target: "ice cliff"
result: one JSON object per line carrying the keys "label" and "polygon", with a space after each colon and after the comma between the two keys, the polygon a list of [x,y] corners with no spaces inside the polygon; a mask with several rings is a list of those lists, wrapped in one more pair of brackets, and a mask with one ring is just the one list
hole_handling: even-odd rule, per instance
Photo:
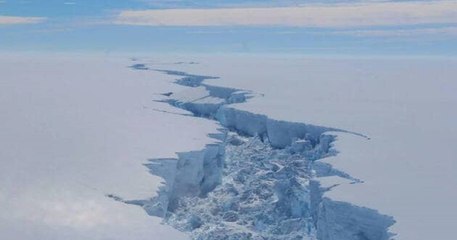
{"label": "ice cliff", "polygon": [[320,180],[327,177],[338,177],[359,185],[362,181],[318,160],[338,153],[332,144],[336,138],[327,132],[342,130],[300,123],[275,120],[266,116],[236,109],[232,104],[245,102],[256,94],[244,90],[212,86],[204,83],[205,79],[216,78],[189,74],[183,72],[151,69],[144,64],[137,64],[130,67],[140,70],[153,70],[180,77],[175,83],[188,87],[186,91],[164,93],[161,101],[189,111],[196,117],[202,117],[219,122],[221,126],[220,133],[210,136],[218,141],[196,151],[178,153],[178,159],[153,159],[146,165],[151,173],[164,178],[164,183],[156,197],[150,199],[132,200],[124,200],[115,196],[110,196],[117,200],[142,206],[150,215],[163,217],[164,222],[182,231],[189,232],[193,239],[204,240],[215,239],[308,239],[331,240],[386,240],[391,238],[388,228],[395,222],[392,217],[381,214],[375,210],[333,200],[324,196],[325,192],[336,186],[323,186]]}

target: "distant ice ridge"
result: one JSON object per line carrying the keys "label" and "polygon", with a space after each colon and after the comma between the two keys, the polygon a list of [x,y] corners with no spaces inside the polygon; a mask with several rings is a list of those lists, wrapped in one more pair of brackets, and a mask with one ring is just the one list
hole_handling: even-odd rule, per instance
{"label": "distant ice ridge", "polygon": [[[189,232],[194,239],[202,240],[223,239],[295,239],[342,240],[384,240],[392,238],[387,229],[395,222],[392,217],[381,214],[374,210],[322,197],[324,192],[338,186],[322,186],[320,179],[324,177],[342,177],[355,184],[362,181],[317,160],[338,153],[331,147],[335,137],[326,132],[343,130],[271,119],[264,115],[256,114],[234,108],[230,104],[244,102],[255,95],[250,92],[237,89],[217,87],[204,84],[203,81],[214,77],[194,75],[176,71],[158,70],[167,74],[180,76],[176,83],[190,88],[179,93],[164,93],[165,99],[161,100],[175,106],[192,112],[194,116],[217,120],[222,126],[220,133],[211,136],[219,141],[208,145],[202,150],[178,153],[178,159],[153,159],[146,165],[152,174],[163,177],[165,181],[156,198],[141,200],[119,200],[127,203],[140,205],[151,215],[163,217],[165,222],[180,230]],[[145,64],[135,64],[132,68],[143,70],[151,70]]]}

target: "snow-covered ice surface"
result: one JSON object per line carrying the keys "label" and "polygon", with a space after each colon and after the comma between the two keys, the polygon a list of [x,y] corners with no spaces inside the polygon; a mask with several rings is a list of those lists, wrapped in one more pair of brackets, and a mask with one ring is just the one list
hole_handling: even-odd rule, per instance
{"label": "snow-covered ice surface", "polygon": [[[271,145],[282,148],[304,140],[293,141],[294,137],[310,140],[324,132],[337,138],[330,145],[336,154],[321,155],[324,159],[316,161],[315,169],[333,173],[307,177],[312,183],[304,183],[305,189],[312,189],[314,180],[323,194],[317,207],[308,202],[302,206],[311,206],[316,215],[312,220],[317,228],[317,233],[310,232],[308,237],[322,239],[454,239],[453,226],[457,226],[457,212],[455,207],[457,176],[456,150],[452,145],[457,142],[457,113],[454,109],[457,103],[457,82],[457,62],[452,59],[325,59],[290,57],[231,57],[203,57],[190,59],[200,64],[172,66],[172,69],[198,75],[217,76],[219,79],[208,79],[203,82],[208,86],[219,86],[252,91],[255,96],[246,103],[223,106],[216,115],[202,114],[200,109],[171,100],[176,106],[190,110],[200,116],[215,118],[230,130],[250,135],[265,133],[262,127],[263,118],[280,120],[287,123],[306,123],[310,127],[304,132],[318,130],[310,137],[294,136],[299,127],[268,125],[280,135],[267,133]],[[195,215],[188,216],[191,221],[184,227],[172,219],[177,211],[172,206],[171,225],[186,230],[199,229],[204,224],[199,207],[198,197],[196,201],[182,203],[186,211],[197,211]],[[248,236],[253,237],[252,227],[243,230],[239,216],[230,211],[227,222],[236,222],[238,231],[251,232]],[[153,69],[170,69],[170,65],[162,65],[153,60],[144,59],[143,63]],[[220,190],[228,190],[228,188],[217,187],[208,195],[207,202]],[[227,175],[222,174],[221,186],[226,184]],[[220,200],[230,195],[226,194],[213,199]],[[211,106],[220,102],[211,101],[207,104]],[[226,139],[222,145],[228,150]],[[196,239],[206,239],[198,234]],[[370,138],[365,138],[354,133],[362,134]],[[353,133],[344,133],[335,128]],[[225,220],[215,219],[216,223]],[[263,155],[262,160],[269,159]]]}
{"label": "snow-covered ice surface", "polygon": [[33,56],[5,55],[0,57],[0,239],[79,239],[187,239],[186,235],[168,226],[161,224],[161,219],[148,216],[142,209],[115,201],[105,195],[114,194],[130,200],[154,195],[162,180],[148,173],[143,165],[151,157],[176,157],[175,152],[197,149],[212,141],[206,134],[216,131],[216,125],[200,119],[190,119],[184,116],[157,111],[158,106],[164,111],[183,112],[152,101],[157,93],[169,90],[179,90],[179,86],[172,84],[172,78],[159,73],[133,71],[127,67],[130,63],[130,59],[89,56]]}
{"label": "snow-covered ice surface", "polygon": [[[172,228],[187,232],[195,239],[319,239],[323,240],[454,239],[453,226],[457,226],[457,212],[455,207],[457,176],[456,149],[452,146],[456,142],[457,102],[457,61],[449,59],[331,59],[267,56],[178,57],[162,56],[134,59],[80,56],[28,57],[3,55],[0,59],[0,109],[2,118],[0,141],[0,235],[19,239],[185,239],[186,235]],[[163,217],[168,226],[160,224],[161,219],[153,216]],[[150,216],[134,205],[141,205]]]}

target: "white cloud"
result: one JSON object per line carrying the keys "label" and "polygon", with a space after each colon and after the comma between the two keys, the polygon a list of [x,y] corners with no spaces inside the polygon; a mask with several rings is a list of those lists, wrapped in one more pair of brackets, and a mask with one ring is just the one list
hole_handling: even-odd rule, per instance
{"label": "white cloud", "polygon": [[403,38],[423,36],[438,36],[442,37],[444,36],[453,37],[457,37],[457,27],[439,27],[435,28],[430,28],[408,29],[397,29],[375,30],[356,30],[342,31],[338,31],[332,32],[336,34],[346,35],[350,35],[364,37],[396,37]]}
{"label": "white cloud", "polygon": [[0,25],[5,25],[24,24],[35,24],[43,22],[47,19],[46,18],[36,17],[26,17],[8,16],[1,16],[0,14]]}
{"label": "white cloud", "polygon": [[167,9],[145,10],[133,10],[121,11],[114,21],[115,24],[161,26],[287,26],[310,27],[353,27],[376,26],[388,26],[403,25],[457,23],[457,1],[419,1],[417,2],[374,2],[343,4],[326,4],[291,7],[251,8],[223,8],[201,9]]}

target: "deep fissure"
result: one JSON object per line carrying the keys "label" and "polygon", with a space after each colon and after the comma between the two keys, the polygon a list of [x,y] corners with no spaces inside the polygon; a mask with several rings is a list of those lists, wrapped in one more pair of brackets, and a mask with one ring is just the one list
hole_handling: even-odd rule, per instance
{"label": "deep fissure", "polygon": [[[218,134],[210,135],[219,142],[206,145],[204,150],[178,153],[178,159],[153,159],[146,165],[152,174],[160,176],[166,180],[155,198],[143,200],[125,200],[112,196],[117,200],[142,206],[150,215],[162,217],[166,223],[182,231],[190,232],[193,239],[308,239],[333,240],[383,240],[389,238],[388,227],[394,223],[393,218],[378,213],[377,211],[341,202],[333,201],[322,196],[328,189],[321,187],[315,177],[336,176],[346,178],[358,184],[362,181],[317,160],[338,153],[331,147],[335,137],[325,132],[344,130],[271,119],[266,116],[236,109],[229,105],[233,103],[242,103],[255,95],[251,92],[232,88],[217,87],[202,83],[206,79],[216,79],[216,77],[193,75],[178,71],[156,70],[167,74],[181,77],[174,83],[189,87],[192,98],[171,92],[163,94],[166,99],[158,100],[189,111],[195,116],[218,121],[223,127]],[[144,64],[137,64],[130,67],[140,70],[152,70]],[[368,225],[360,221],[368,221]]]}

